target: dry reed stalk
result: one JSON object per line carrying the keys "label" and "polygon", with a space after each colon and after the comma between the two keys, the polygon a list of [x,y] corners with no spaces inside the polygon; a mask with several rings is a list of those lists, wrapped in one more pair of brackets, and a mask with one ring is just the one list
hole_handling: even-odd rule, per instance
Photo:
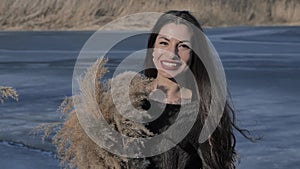
{"label": "dry reed stalk", "polygon": [[14,100],[18,101],[18,94],[15,89],[11,88],[13,87],[8,87],[0,86],[0,102],[3,103],[5,99],[10,98],[14,99]]}
{"label": "dry reed stalk", "polygon": [[[45,136],[49,135],[49,129],[54,128],[56,134],[53,139],[53,141],[57,148],[57,155],[61,161],[61,165],[65,168],[70,168],[87,169],[85,168],[106,169],[108,168],[115,169],[129,168],[134,169],[146,168],[149,163],[146,159],[131,159],[118,156],[109,152],[95,143],[87,134],[79,122],[74,105],[74,101],[80,98],[84,105],[83,109],[96,119],[99,117],[99,112],[100,112],[109,125],[115,130],[125,135],[132,137],[133,142],[135,138],[149,136],[153,136],[153,134],[144,126],[124,118],[123,116],[119,114],[115,108],[111,95],[111,81],[104,83],[98,81],[100,80],[107,71],[104,65],[108,60],[101,58],[87,70],[86,74],[79,79],[79,84],[81,92],[79,95],[66,98],[58,109],[65,115],[65,122],[62,124],[55,124],[60,127],[55,127],[55,125],[46,125],[41,127],[45,132]],[[147,85],[151,80],[144,78],[138,76],[131,81],[132,89],[130,95],[133,104],[140,101],[146,97],[148,92]],[[128,72],[114,78],[114,83],[121,84],[128,74]],[[119,98],[124,98],[123,89],[119,88],[116,92]],[[130,146],[131,142],[127,143],[123,143]],[[96,88],[92,88],[94,84]],[[139,107],[137,103],[135,107]]]}

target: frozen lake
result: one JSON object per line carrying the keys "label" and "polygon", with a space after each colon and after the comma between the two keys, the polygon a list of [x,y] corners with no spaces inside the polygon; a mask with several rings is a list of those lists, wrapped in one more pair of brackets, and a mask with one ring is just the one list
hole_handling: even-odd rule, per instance
{"label": "frozen lake", "polygon": [[[300,167],[300,97],[300,27],[233,27],[229,28],[218,28],[206,29],[205,31],[219,53],[226,72],[228,86],[230,90],[237,113],[238,126],[251,130],[254,135],[263,136],[262,140],[254,144],[237,134],[237,150],[241,159],[241,163],[237,168],[246,169],[264,169],[268,168],[277,169],[295,169]],[[27,169],[40,168],[47,169],[60,168],[59,163],[55,158],[55,150],[48,140],[44,143],[40,139],[29,134],[32,129],[42,123],[61,121],[60,114],[56,111],[64,97],[72,95],[72,77],[74,64],[81,49],[85,42],[94,32],[85,31],[79,32],[71,31],[53,31],[31,32],[0,32],[0,85],[14,87],[20,95],[19,102],[9,101],[0,105],[0,166],[4,169]],[[110,54],[108,66],[111,71],[117,66],[130,51],[126,51],[121,46],[118,52],[118,48]],[[138,49],[145,48],[147,38],[144,34],[136,37],[130,42]]]}

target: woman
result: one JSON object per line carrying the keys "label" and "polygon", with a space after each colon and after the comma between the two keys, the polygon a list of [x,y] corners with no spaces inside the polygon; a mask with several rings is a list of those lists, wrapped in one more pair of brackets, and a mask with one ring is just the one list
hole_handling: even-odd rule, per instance
{"label": "woman", "polygon": [[[183,144],[179,144],[184,153],[174,152],[174,150],[164,154],[159,158],[164,158],[165,161],[161,162],[158,166],[164,165],[160,168],[191,168],[235,168],[236,157],[235,146],[235,137],[233,133],[234,123],[234,113],[227,102],[226,104],[223,115],[218,126],[212,135],[205,143],[199,144],[197,139],[201,131],[201,127],[206,119],[211,98],[211,87],[208,73],[204,65],[197,55],[195,51],[201,51],[206,50],[203,44],[197,43],[202,38],[200,32],[202,32],[202,28],[195,18],[188,11],[169,11],[160,17],[155,25],[149,38],[147,55],[145,63],[145,67],[154,67],[157,69],[147,69],[144,74],[148,77],[155,78],[153,85],[153,89],[163,89],[166,95],[165,102],[169,104],[179,103],[183,100],[195,100],[196,92],[192,92],[188,87],[183,87],[177,84],[174,78],[179,79],[185,76],[186,69],[190,69],[194,76],[198,87],[198,91],[200,99],[200,107],[198,117],[191,131],[187,137],[189,139]],[[151,123],[153,132],[158,132],[158,128],[162,128],[165,123],[166,119],[160,118]],[[167,161],[168,158],[177,159],[177,161]],[[183,89],[183,95],[180,95],[179,88]],[[180,166],[180,163],[185,163],[185,166]],[[201,151],[197,153],[198,149]],[[232,112],[232,118],[230,115]]]}
{"label": "woman", "polygon": [[[65,101],[62,105],[61,111],[70,113],[62,127],[55,137],[55,143],[58,149],[58,154],[64,165],[80,168],[126,168],[193,169],[205,168],[226,169],[235,168],[236,160],[234,128],[244,134],[234,123],[234,112],[226,101],[220,122],[209,138],[203,143],[199,143],[199,137],[210,108],[212,96],[212,86],[206,67],[198,55],[211,55],[212,49],[207,45],[202,29],[196,19],[188,11],[169,11],[162,15],[155,25],[149,38],[144,75],[148,78],[138,75],[132,80],[130,88],[131,104],[141,110],[146,111],[151,115],[161,110],[159,116],[155,119],[142,124],[124,118],[116,109],[112,95],[115,94],[118,99],[123,101],[124,93],[122,85],[131,74],[127,72],[117,76],[113,81],[107,84],[103,84],[98,81],[106,71],[103,66],[105,61],[101,59],[91,67],[79,82],[81,94]],[[193,105],[200,105],[196,109],[196,115],[188,133],[178,133],[185,136],[172,147],[151,157],[147,156],[139,158],[129,158],[115,154],[110,151],[96,144],[97,140],[92,139],[91,135],[80,122],[80,113],[75,111],[83,110],[83,115],[91,114],[91,116],[96,116],[94,122],[88,121],[89,128],[101,134],[102,130],[98,121],[99,111],[109,125],[117,131],[134,139],[158,135],[166,131],[176,124],[182,110],[188,112]],[[106,142],[117,147],[118,141],[107,138]],[[125,103],[120,105],[128,112],[133,112]],[[184,121],[178,130],[185,128],[189,121]],[[79,99],[80,109],[74,109],[74,105]],[[116,87],[116,91],[109,90],[113,82]],[[90,82],[94,83],[95,90],[91,90]],[[123,142],[128,147],[132,146],[130,142]],[[157,142],[153,144],[164,145]]]}

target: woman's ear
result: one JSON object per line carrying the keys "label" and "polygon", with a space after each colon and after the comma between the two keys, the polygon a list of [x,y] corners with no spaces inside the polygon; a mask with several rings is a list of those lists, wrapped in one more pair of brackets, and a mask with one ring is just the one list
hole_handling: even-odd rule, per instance
{"label": "woman's ear", "polygon": [[153,59],[156,57],[158,57],[158,52],[156,48],[154,48],[153,47],[152,52]]}
{"label": "woman's ear", "polygon": [[154,64],[155,57],[155,54],[154,49],[152,53],[152,58]]}

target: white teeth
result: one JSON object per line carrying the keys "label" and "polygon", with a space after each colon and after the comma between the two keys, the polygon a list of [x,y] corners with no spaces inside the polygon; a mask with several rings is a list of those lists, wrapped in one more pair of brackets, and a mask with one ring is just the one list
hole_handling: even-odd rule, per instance
{"label": "white teeth", "polygon": [[166,66],[172,67],[176,67],[178,65],[176,63],[164,62],[161,63],[164,64]]}

